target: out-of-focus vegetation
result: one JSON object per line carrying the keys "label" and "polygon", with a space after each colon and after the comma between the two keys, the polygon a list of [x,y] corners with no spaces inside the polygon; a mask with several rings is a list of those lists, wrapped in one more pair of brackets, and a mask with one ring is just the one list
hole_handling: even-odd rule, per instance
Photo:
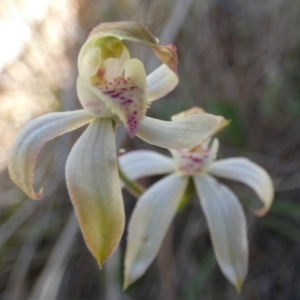
{"label": "out-of-focus vegetation", "polygon": [[[62,300],[104,299],[111,300],[142,300],[250,299],[270,299],[275,300],[300,299],[300,158],[300,0],[241,1],[237,0],[154,0],[150,1],[52,0],[1,0],[0,21],[0,103],[0,161],[1,169],[0,194],[0,299],[7,300],[33,299]],[[53,110],[70,110],[79,108],[75,87],[77,73],[76,60],[79,49],[91,29],[99,23],[120,20],[136,20],[148,26],[160,38],[162,44],[171,43],[177,45],[180,62],[179,74],[181,80],[178,88],[164,99],[154,102],[149,112],[157,118],[169,119],[171,115],[195,105],[201,106],[210,113],[221,114],[232,120],[230,127],[220,134],[222,157],[235,156],[246,156],[265,167],[271,173],[277,192],[273,207],[266,217],[259,219],[247,213],[250,245],[250,269],[242,292],[239,296],[217,267],[205,221],[197,199],[193,199],[186,209],[179,213],[166,238],[158,257],[144,276],[126,292],[122,291],[122,260],[126,243],[125,237],[119,249],[100,272],[82,240],[64,182],[64,163],[70,148],[80,132],[55,139],[42,151],[36,174],[37,184],[45,186],[45,198],[39,202],[30,201],[10,182],[5,167],[9,147],[19,130],[32,118]],[[132,53],[144,60],[150,72],[159,62],[142,46]],[[248,189],[234,183],[233,188],[247,210],[254,194]],[[137,139],[127,140],[119,136],[119,145],[127,149],[152,147]],[[124,199],[128,219],[136,201],[124,191]],[[141,182],[147,186],[154,182],[154,178]]]}

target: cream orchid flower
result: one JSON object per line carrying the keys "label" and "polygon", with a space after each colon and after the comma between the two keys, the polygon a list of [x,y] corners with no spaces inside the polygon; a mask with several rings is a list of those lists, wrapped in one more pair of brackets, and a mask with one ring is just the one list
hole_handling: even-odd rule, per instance
{"label": "cream orchid flower", "polygon": [[[122,123],[131,137],[137,136],[148,142],[159,146],[177,149],[191,147],[197,144],[198,139],[204,140],[225,122],[223,118],[210,115],[180,120],[176,123],[157,120],[145,116],[149,103],[165,95],[175,88],[178,82],[176,48],[172,45],[160,46],[157,39],[142,25],[132,22],[118,22],[116,23],[103,23],[94,29],[81,49],[78,58],[79,75],[77,82],[77,94],[84,109],[76,111],[51,113],[33,120],[24,128],[16,139],[12,147],[8,166],[11,179],[32,199],[41,199],[43,195],[42,189],[36,192],[33,186],[34,169],[37,156],[42,147],[49,141],[58,136],[88,124],[89,126],[75,144],[67,160],[66,167],[66,181],[71,200],[74,206],[86,244],[100,266],[108,258],[118,245],[124,229],[124,211],[117,167],[116,147],[114,130],[117,124]],[[129,56],[129,52],[123,42],[124,40],[139,42],[151,47],[163,64],[146,77],[143,62]]]}
{"label": "cream orchid flower", "polygon": [[164,237],[171,222],[177,211],[186,189],[190,178],[192,178],[205,216],[207,221],[215,254],[219,265],[226,278],[240,290],[247,273],[248,263],[248,246],[246,220],[242,207],[237,198],[230,189],[216,180],[213,176],[240,181],[253,189],[263,203],[263,207],[254,213],[259,216],[263,216],[269,209],[273,199],[274,190],[271,178],[265,170],[256,164],[245,158],[231,158],[215,161],[219,145],[218,140],[214,139],[209,147],[208,142],[188,150],[170,150],[173,159],[152,151],[144,150],[131,151],[119,157],[119,164],[125,175],[132,180],[147,176],[172,173],[151,186],[138,200],[130,220],[128,229],[127,248],[125,259],[125,279],[124,284],[125,288],[142,276],[157,254]]}

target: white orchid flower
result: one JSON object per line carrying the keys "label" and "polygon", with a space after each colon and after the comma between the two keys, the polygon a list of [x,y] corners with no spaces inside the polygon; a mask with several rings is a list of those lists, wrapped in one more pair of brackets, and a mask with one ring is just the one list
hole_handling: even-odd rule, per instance
{"label": "white orchid flower", "polygon": [[274,190],[271,178],[265,170],[256,164],[245,158],[231,158],[215,161],[219,144],[215,138],[209,148],[208,142],[189,150],[170,150],[174,159],[152,151],[144,150],[131,151],[119,157],[120,167],[131,181],[146,176],[171,173],[157,182],[146,191],[138,200],[129,223],[126,254],[125,259],[125,288],[142,276],[157,254],[164,237],[185,192],[189,179],[192,178],[205,216],[207,221],[215,254],[219,265],[226,278],[240,290],[247,273],[248,263],[248,246],[246,220],[242,207],[237,198],[231,190],[216,180],[213,176],[239,181],[254,189],[264,206],[254,213],[262,217],[269,209],[273,199]]}
{"label": "white orchid flower", "polygon": [[[142,25],[132,22],[118,22],[116,23],[103,23],[94,29],[80,51],[78,61],[79,76],[77,82],[77,93],[83,109],[76,111],[51,113],[31,121],[21,132],[13,144],[9,160],[9,173],[12,180],[32,199],[41,199],[43,195],[42,189],[36,192],[33,185],[35,163],[38,153],[47,142],[58,136],[88,124],[89,126],[73,147],[66,164],[66,181],[71,200],[74,206],[86,244],[100,266],[108,258],[118,245],[124,229],[124,211],[117,167],[115,136],[114,132],[116,124],[123,123],[131,137],[138,136],[148,142],[159,146],[178,149],[194,146],[199,139],[204,140],[225,122],[224,118],[208,115],[181,120],[175,123],[157,120],[145,116],[147,108],[151,102],[165,95],[175,88],[178,82],[176,48],[172,45],[160,46],[157,39]],[[129,52],[123,42],[125,40],[139,42],[151,47],[163,64],[146,77],[144,66],[142,62],[129,56]]]}

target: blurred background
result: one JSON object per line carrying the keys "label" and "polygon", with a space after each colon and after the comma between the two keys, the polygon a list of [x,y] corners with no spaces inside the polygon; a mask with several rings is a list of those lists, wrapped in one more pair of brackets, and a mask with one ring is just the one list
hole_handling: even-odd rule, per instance
{"label": "blurred background", "polygon": [[[97,300],[197,300],[271,299],[275,300],[300,299],[300,122],[300,0],[254,0],[250,1],[232,0],[122,0],[114,1],[92,0],[1,0],[0,17],[0,169],[0,300]],[[64,175],[64,164],[70,149],[82,130],[62,136],[49,143],[40,155],[36,172],[36,184],[45,186],[45,198],[37,203],[27,198],[9,179],[6,168],[10,145],[23,126],[32,119],[48,112],[80,108],[75,89],[77,73],[76,60],[80,47],[93,27],[100,22],[134,20],[143,23],[159,38],[162,44],[173,43],[178,48],[180,84],[175,91],[152,105],[148,115],[169,121],[171,115],[197,105],[214,114],[221,114],[232,120],[230,126],[218,136],[221,142],[219,157],[245,156],[260,164],[271,173],[277,193],[271,210],[265,218],[258,219],[251,214],[250,209],[257,199],[251,190],[241,185],[226,181],[239,197],[246,211],[250,246],[250,268],[240,296],[220,272],[213,253],[206,223],[197,198],[193,199],[184,210],[179,213],[173,223],[158,256],[144,276],[125,292],[122,291],[123,261],[126,239],[101,271],[85,246],[66,190]],[[144,46],[128,45],[133,51],[133,55],[143,59],[149,72],[158,65],[158,60]],[[122,134],[118,137],[118,145],[128,150],[140,148],[156,150],[165,153],[163,149],[153,148],[137,138],[130,140]],[[136,200],[125,191],[124,198],[126,213],[129,219]],[[150,186],[159,176],[141,181],[146,186]]]}

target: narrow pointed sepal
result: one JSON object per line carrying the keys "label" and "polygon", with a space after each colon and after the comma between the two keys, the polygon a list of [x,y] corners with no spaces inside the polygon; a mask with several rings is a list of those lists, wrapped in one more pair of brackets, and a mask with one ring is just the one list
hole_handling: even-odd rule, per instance
{"label": "narrow pointed sepal", "polygon": [[242,290],[243,282],[237,281],[234,286],[235,286],[237,292],[240,294]]}
{"label": "narrow pointed sepal", "polygon": [[124,288],[126,288],[143,275],[155,257],[159,250],[161,244],[171,222],[177,210],[183,194],[187,186],[188,181],[188,177],[180,177],[175,174],[171,174],[156,183],[144,193],[138,201],[130,220],[128,231],[127,244],[127,248],[125,258]]}
{"label": "narrow pointed sepal", "polygon": [[79,111],[50,113],[33,120],[27,124],[19,134],[13,144],[10,153],[8,164],[9,175],[14,183],[26,193],[28,197],[37,200],[41,199],[43,195],[43,191],[42,187],[38,192],[34,192],[33,184],[34,170],[37,157],[39,152],[45,144],[56,137],[65,133],[76,129],[92,121],[94,118],[85,111],[83,110],[78,110]]}
{"label": "narrow pointed sepal", "polygon": [[89,126],[73,147],[66,164],[66,177],[68,190],[87,246],[101,267],[103,264],[114,251],[118,245],[122,235],[124,227],[124,210],[119,178],[118,176],[116,150],[115,139],[112,120],[108,119],[95,119]]}
{"label": "narrow pointed sepal", "polygon": [[235,286],[237,290],[240,290],[246,276],[248,268],[248,244],[246,222],[245,216],[241,205],[235,195],[224,185],[219,183],[212,177],[208,175],[201,176],[195,176],[194,181],[197,193],[200,199],[200,203],[207,221],[215,254],[219,265],[226,278]]}

